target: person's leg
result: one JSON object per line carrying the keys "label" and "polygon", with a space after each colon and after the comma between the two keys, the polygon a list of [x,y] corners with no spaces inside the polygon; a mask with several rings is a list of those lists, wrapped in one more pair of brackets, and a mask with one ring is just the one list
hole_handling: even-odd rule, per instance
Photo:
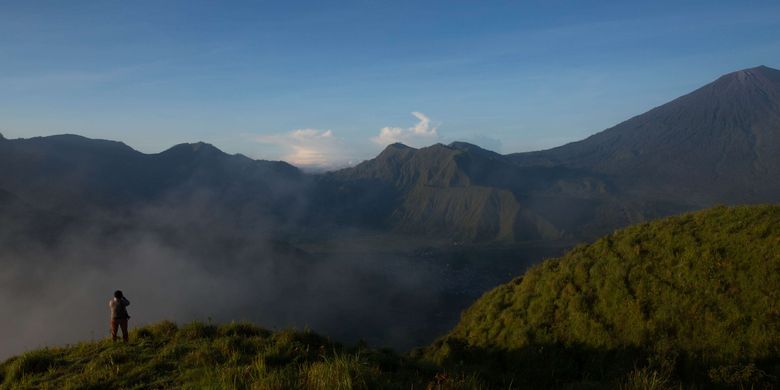
{"label": "person's leg", "polygon": [[112,339],[113,341],[117,341],[117,334],[118,322],[116,319],[112,319],[110,323],[110,327]]}
{"label": "person's leg", "polygon": [[128,342],[129,338],[128,333],[128,319],[122,319],[121,321],[120,319],[120,324],[122,332],[123,340],[124,342]]}

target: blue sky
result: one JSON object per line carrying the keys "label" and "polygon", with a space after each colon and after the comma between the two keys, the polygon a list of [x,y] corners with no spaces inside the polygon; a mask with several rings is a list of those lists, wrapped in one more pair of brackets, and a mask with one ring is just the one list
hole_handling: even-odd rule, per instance
{"label": "blue sky", "polygon": [[37,1],[15,2],[0,0],[0,132],[9,138],[68,133],[123,141],[142,152],[155,153],[181,142],[207,141],[230,153],[242,153],[255,158],[284,159],[300,165],[339,166],[372,157],[388,142],[401,141],[416,146],[463,139],[503,153],[541,149],[580,139],[690,91],[730,71],[761,65],[780,68],[780,3],[773,1],[338,1]]}

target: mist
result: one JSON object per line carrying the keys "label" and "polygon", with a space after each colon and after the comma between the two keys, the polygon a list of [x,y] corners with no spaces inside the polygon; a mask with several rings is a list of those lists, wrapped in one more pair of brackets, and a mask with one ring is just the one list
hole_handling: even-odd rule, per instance
{"label": "mist", "polygon": [[364,340],[373,345],[391,347],[402,350],[427,343],[456,323],[461,310],[488,288],[522,271],[526,263],[513,261],[503,277],[484,270],[497,264],[481,258],[456,260],[448,253],[392,250],[393,244],[364,243],[365,230],[347,230],[330,236],[340,237],[317,246],[318,250],[305,251],[269,233],[269,227],[257,222],[255,229],[239,229],[221,219],[211,219],[199,210],[209,206],[184,202],[178,208],[148,207],[129,219],[72,223],[51,242],[34,238],[35,234],[4,233],[0,264],[0,333],[6,336],[0,346],[0,360],[33,348],[73,343],[109,337],[109,312],[107,304],[114,290],[121,289],[130,301],[131,328],[164,320],[183,322],[195,320],[218,323],[247,320],[271,329],[308,328],[343,342]]}
{"label": "mist", "polygon": [[[168,319],[180,323],[196,320],[217,323],[246,320],[271,329],[308,328],[341,342],[367,341],[371,345],[405,350],[427,344],[450,329],[459,320],[460,312],[487,290],[522,273],[528,265],[561,253],[562,248],[513,245],[467,247],[448,238],[405,235],[385,224],[398,201],[396,188],[373,181],[340,181],[331,176],[308,176],[285,164],[255,161],[239,156],[229,156],[205,144],[179,145],[159,155],[144,155],[117,144],[66,136],[12,144],[0,156],[0,162],[20,169],[0,172],[0,332],[0,359],[36,348],[109,337],[108,301],[118,288],[130,299],[131,328]],[[36,159],[41,147],[51,159]],[[94,147],[96,151],[84,152],[83,145]]]}

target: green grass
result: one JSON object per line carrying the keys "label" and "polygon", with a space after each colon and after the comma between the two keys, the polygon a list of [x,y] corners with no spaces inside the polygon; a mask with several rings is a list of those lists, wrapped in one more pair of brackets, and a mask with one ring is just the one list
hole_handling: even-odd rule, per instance
{"label": "green grass", "polygon": [[[780,371],[780,206],[752,206],[748,207],[722,207],[668,218],[623,229],[588,245],[577,247],[561,258],[548,260],[532,268],[524,275],[487,293],[465,312],[453,331],[433,344],[423,354],[432,361],[447,366],[470,367],[491,376],[509,376],[521,382],[554,384],[567,381],[608,380],[637,384],[634,388],[665,388],[676,383],[701,383],[711,386],[759,388],[776,384]],[[644,373],[627,382],[625,375]]]}
{"label": "green grass", "polygon": [[[434,367],[421,365],[390,351],[340,345],[312,332],[288,330],[272,332],[247,323],[234,323],[217,326],[196,322],[180,326],[168,321],[132,330],[128,344],[106,340],[57,348],[50,348],[29,352],[0,364],[2,389],[97,389],[200,388],[275,389],[337,389],[424,388],[430,383],[436,383],[438,370]],[[452,388],[466,388],[451,380]]]}
{"label": "green grass", "polygon": [[755,206],[751,207],[721,207],[625,228],[588,245],[579,246],[560,258],[548,260],[529,270],[526,274],[487,293],[463,314],[458,326],[430,346],[403,356],[386,349],[344,346],[312,332],[288,330],[272,332],[247,323],[216,325],[193,322],[180,327],[168,321],[132,330],[130,344],[101,341],[29,352],[0,363],[0,389],[136,389],[163,388],[218,389],[534,389],[538,388],[648,390],[693,389],[769,389],[778,387],[780,374],[780,206]]}

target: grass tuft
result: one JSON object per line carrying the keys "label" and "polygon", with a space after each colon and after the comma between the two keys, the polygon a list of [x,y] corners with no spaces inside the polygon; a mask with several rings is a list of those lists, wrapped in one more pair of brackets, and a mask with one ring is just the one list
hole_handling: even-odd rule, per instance
{"label": "grass tuft", "polygon": [[4,370],[3,380],[9,382],[16,381],[24,378],[30,376],[47,373],[51,369],[55,367],[60,362],[54,351],[47,349],[28,352],[16,358],[9,361],[8,368]]}

